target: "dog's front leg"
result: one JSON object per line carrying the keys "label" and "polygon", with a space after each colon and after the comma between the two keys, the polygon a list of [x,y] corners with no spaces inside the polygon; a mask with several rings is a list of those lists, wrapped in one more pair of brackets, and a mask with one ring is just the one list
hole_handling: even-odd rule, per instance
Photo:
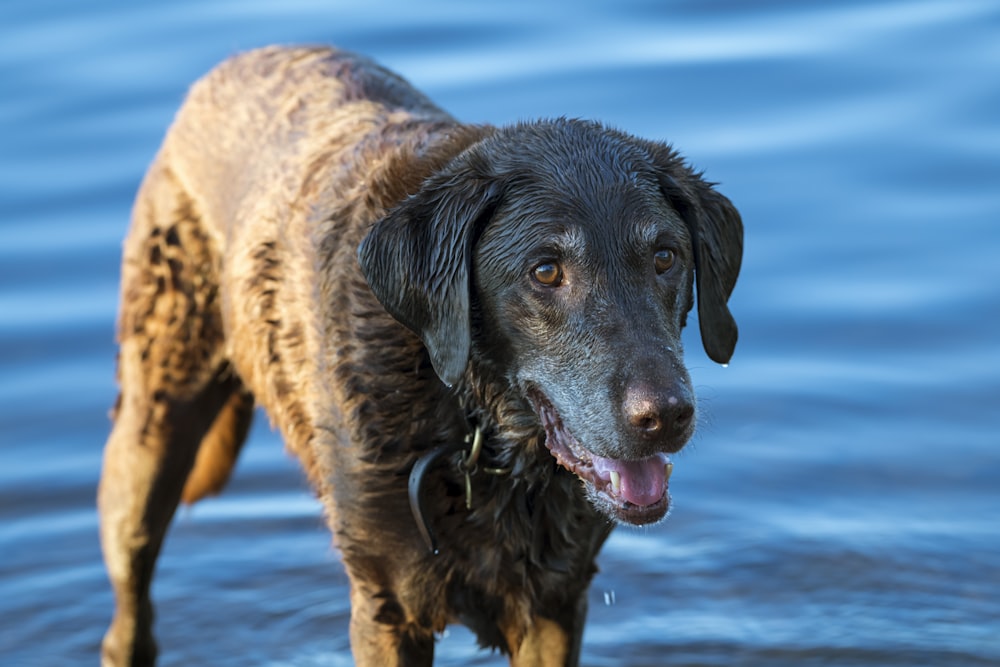
{"label": "dog's front leg", "polygon": [[508,629],[505,634],[511,648],[510,667],[577,667],[579,663],[583,631],[587,610],[587,598],[585,589],[574,604],[565,605],[557,621],[537,614],[532,617],[530,626],[521,632],[514,634]]}
{"label": "dog's front leg", "polygon": [[432,667],[434,652],[434,636],[432,631],[421,627],[408,619],[408,615],[393,592],[352,583],[350,635],[352,651],[357,667]]}
{"label": "dog's front leg", "polygon": [[571,637],[564,628],[554,621],[536,616],[516,647],[512,646],[512,652],[510,658],[510,667],[567,667],[574,666],[578,663],[575,658],[571,660],[571,653],[576,652],[571,650]]}

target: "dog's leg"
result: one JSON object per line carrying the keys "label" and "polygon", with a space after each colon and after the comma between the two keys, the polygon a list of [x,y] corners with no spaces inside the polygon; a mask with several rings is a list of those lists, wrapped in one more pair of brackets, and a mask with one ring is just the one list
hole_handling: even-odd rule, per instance
{"label": "dog's leg", "polygon": [[[119,368],[121,390],[113,429],[106,446],[98,496],[102,547],[117,606],[102,648],[102,661],[105,666],[152,665],[157,652],[151,629],[153,611],[148,593],[156,559],[203,437],[210,431],[231,429],[231,442],[241,439],[246,429],[234,415],[243,414],[244,391],[223,357],[221,320],[217,296],[216,263],[210,241],[200,227],[198,213],[166,169],[154,165],[140,191],[123,262]],[[232,400],[236,409],[220,412]]]}
{"label": "dog's leg", "polygon": [[227,483],[252,422],[254,399],[252,394],[241,389],[232,392],[207,433],[201,440],[194,465],[187,478],[182,495],[182,501],[187,504],[192,504],[207,496],[218,494]]}
{"label": "dog's leg", "polygon": [[217,381],[188,400],[175,400],[162,396],[140,397],[123,390],[119,414],[106,447],[99,493],[101,540],[108,572],[115,594],[115,614],[103,646],[104,665],[153,665],[157,650],[152,635],[152,610],[149,593],[154,567],[166,530],[178,504],[185,481],[193,465],[200,440],[212,423],[215,414],[239,386],[235,378]]}
{"label": "dog's leg", "polygon": [[576,667],[579,663],[583,631],[587,610],[587,598],[585,590],[580,596],[575,605],[567,605],[557,620],[536,615],[532,618],[530,626],[517,638],[506,632],[508,642],[512,649],[509,664],[513,667]]}
{"label": "dog's leg", "polygon": [[395,595],[388,591],[370,591],[352,581],[350,635],[352,653],[357,667],[432,667],[434,652],[434,637],[432,631],[418,627],[407,619],[407,615]]}
{"label": "dog's leg", "polygon": [[563,628],[553,621],[536,616],[531,626],[518,645],[512,652],[510,660],[511,667],[564,667],[577,664],[567,662],[569,651],[569,637]]}

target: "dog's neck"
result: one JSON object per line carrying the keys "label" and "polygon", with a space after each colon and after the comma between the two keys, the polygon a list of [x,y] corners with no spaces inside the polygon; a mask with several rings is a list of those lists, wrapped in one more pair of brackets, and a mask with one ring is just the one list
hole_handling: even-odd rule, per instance
{"label": "dog's neck", "polygon": [[416,459],[409,475],[408,488],[410,508],[419,531],[430,552],[434,554],[439,553],[437,541],[427,517],[424,484],[427,471],[441,458],[458,451],[462,452],[457,468],[464,479],[466,509],[471,510],[473,506],[473,496],[472,487],[475,477],[480,474],[498,477],[509,475],[513,469],[487,465],[490,457],[484,454],[484,436],[481,427],[476,426],[465,438],[462,444],[449,443],[437,446],[426,452]]}
{"label": "dog's neck", "polygon": [[428,498],[425,482],[429,471],[438,465],[451,465],[465,488],[465,510],[474,510],[474,486],[518,483],[525,491],[549,484],[555,466],[544,466],[549,457],[540,442],[544,435],[530,409],[505,382],[481,381],[461,382],[456,391],[460,413],[465,424],[465,434],[463,438],[441,444],[422,453],[414,462],[409,475],[408,488],[410,510],[429,552],[439,554],[438,542],[429,521]]}

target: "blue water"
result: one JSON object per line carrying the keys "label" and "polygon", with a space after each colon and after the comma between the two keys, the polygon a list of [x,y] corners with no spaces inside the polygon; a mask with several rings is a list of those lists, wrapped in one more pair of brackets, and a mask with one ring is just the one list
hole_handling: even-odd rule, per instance
{"label": "blue water", "polygon": [[[272,42],[330,42],[370,54],[403,74],[461,119],[502,123],[552,114],[597,118],[637,134],[671,141],[739,206],[747,227],[745,266],[731,304],[742,333],[731,367],[714,366],[689,335],[688,358],[701,400],[702,428],[675,464],[672,518],[654,529],[617,531],[601,556],[584,648],[585,666],[1000,665],[1000,5],[986,1],[825,2],[643,1],[341,2],[35,0],[2,4],[0,21],[0,665],[94,665],[111,606],[96,535],[95,486],[114,393],[114,325],[120,244],[139,180],[189,83],[228,54]],[[154,584],[163,665],[349,665],[347,583],[312,495],[278,439],[260,418],[227,494],[178,514]],[[438,644],[440,665],[499,665],[503,659],[476,651],[470,633],[455,627]]]}

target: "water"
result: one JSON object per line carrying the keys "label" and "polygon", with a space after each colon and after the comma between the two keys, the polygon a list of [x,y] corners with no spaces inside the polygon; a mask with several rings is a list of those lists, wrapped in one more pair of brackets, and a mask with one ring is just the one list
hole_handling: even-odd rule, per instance
{"label": "water", "polygon": [[[662,527],[616,531],[601,558],[583,652],[589,666],[728,665],[1000,665],[1000,159],[1000,8],[993,2],[792,2],[672,1],[448,3],[204,2],[37,1],[5,4],[0,11],[0,558],[0,664],[22,666],[93,664],[112,607],[96,538],[95,487],[115,389],[113,336],[120,243],[136,186],[189,82],[230,53],[273,42],[332,42],[377,56],[464,120],[500,123],[560,114],[598,118],[637,134],[671,140],[741,208],[748,230],[744,269],[732,302],[742,337],[730,368],[712,365],[689,335],[688,359],[699,392],[703,424],[694,444],[677,458],[672,487],[677,509]],[[261,418],[227,494],[180,513],[169,537],[155,585],[164,665],[349,665],[347,582],[303,478]],[[477,652],[468,632],[453,627],[438,645],[440,665],[498,665],[501,658]]]}

